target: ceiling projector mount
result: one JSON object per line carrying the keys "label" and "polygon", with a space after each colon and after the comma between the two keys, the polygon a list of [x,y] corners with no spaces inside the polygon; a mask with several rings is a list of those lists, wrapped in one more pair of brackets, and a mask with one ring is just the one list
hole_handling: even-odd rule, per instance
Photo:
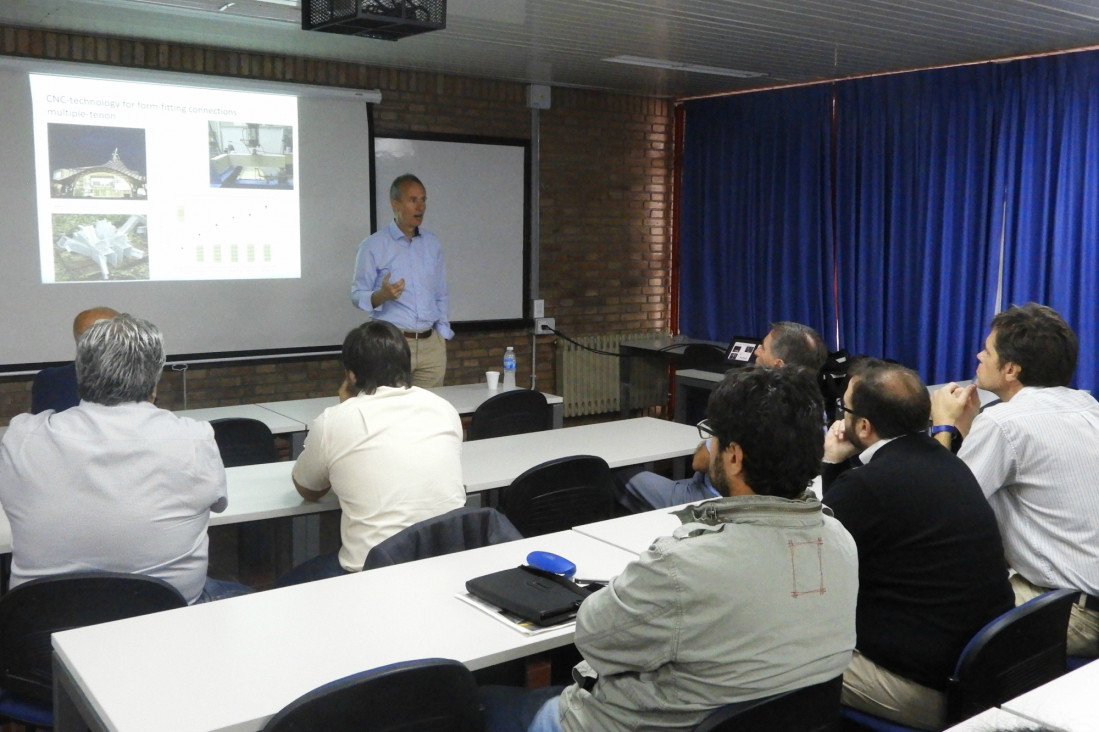
{"label": "ceiling projector mount", "polygon": [[446,28],[446,0],[302,0],[302,29],[394,41],[408,36]]}

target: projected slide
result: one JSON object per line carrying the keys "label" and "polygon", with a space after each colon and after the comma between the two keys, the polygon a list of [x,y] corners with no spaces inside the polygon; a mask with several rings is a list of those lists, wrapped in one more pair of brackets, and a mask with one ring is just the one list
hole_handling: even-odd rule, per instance
{"label": "projected slide", "polygon": [[299,194],[295,177],[298,124],[297,99],[294,95],[228,91],[171,85],[31,74],[41,277],[44,283],[143,280],[149,281],[299,278],[301,273]]}

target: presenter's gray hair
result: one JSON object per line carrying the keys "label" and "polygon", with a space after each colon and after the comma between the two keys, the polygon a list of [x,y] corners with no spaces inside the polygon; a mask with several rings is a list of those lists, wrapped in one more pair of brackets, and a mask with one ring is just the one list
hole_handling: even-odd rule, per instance
{"label": "presenter's gray hair", "polygon": [[166,361],[161,331],[150,322],[122,313],[113,318],[97,322],[83,334],[78,343],[75,364],[80,399],[108,406],[151,400],[161,376]]}
{"label": "presenter's gray hair", "polygon": [[389,197],[391,201],[400,201],[402,193],[402,186],[413,183],[418,185],[426,190],[426,188],[417,176],[411,173],[406,173],[395,178],[390,187]]}

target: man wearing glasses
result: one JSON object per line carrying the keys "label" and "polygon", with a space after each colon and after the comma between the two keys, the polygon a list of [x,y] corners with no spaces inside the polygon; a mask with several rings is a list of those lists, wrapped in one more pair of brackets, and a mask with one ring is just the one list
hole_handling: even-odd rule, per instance
{"label": "man wearing glasses", "polygon": [[[851,664],[844,676],[843,704],[919,729],[941,729],[945,720],[945,685],[963,648],[975,632],[1014,605],[996,520],[974,477],[964,463],[927,435],[931,397],[915,371],[871,358],[854,363],[841,406],[844,418],[834,423],[826,435],[822,479],[825,503],[854,537],[859,552],[858,644]],[[857,456],[861,466],[852,467],[848,459]]]}
{"label": "man wearing glasses", "polygon": [[[631,513],[663,508],[715,498],[719,495],[707,477],[710,455],[703,422],[699,426],[702,441],[693,455],[691,468],[694,473],[690,478],[676,481],[650,471],[618,473],[619,479],[623,482],[618,501],[621,506]],[[827,361],[828,351],[819,333],[809,326],[789,321],[776,321],[753,355],[754,362],[760,366],[775,367],[791,366],[805,369],[816,375]]]}
{"label": "man wearing glasses", "polygon": [[855,644],[856,548],[849,534],[807,489],[820,468],[822,408],[815,381],[793,370],[750,367],[730,372],[709,398],[704,429],[710,437],[710,481],[723,497],[677,514],[683,523],[671,536],[660,537],[605,588],[586,597],[578,612],[574,644],[584,660],[573,669],[574,684],[537,705],[529,695],[517,691],[510,700],[494,691],[486,703],[486,728],[498,732],[557,732],[691,729],[721,705],[749,701],[832,680],[844,672]]}

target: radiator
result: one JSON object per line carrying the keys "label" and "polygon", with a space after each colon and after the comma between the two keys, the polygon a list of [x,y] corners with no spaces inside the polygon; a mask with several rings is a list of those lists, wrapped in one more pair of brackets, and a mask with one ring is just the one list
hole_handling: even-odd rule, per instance
{"label": "radiator", "polygon": [[[562,338],[557,341],[557,388],[564,400],[564,417],[570,417],[618,412],[620,408],[619,388],[620,382],[620,357],[595,353]],[[664,405],[667,397],[667,369],[663,359],[631,359],[629,363],[631,390],[630,409],[637,409]],[[583,346],[617,354],[622,341],[649,339],[663,335],[652,331],[584,336],[573,339]]]}

